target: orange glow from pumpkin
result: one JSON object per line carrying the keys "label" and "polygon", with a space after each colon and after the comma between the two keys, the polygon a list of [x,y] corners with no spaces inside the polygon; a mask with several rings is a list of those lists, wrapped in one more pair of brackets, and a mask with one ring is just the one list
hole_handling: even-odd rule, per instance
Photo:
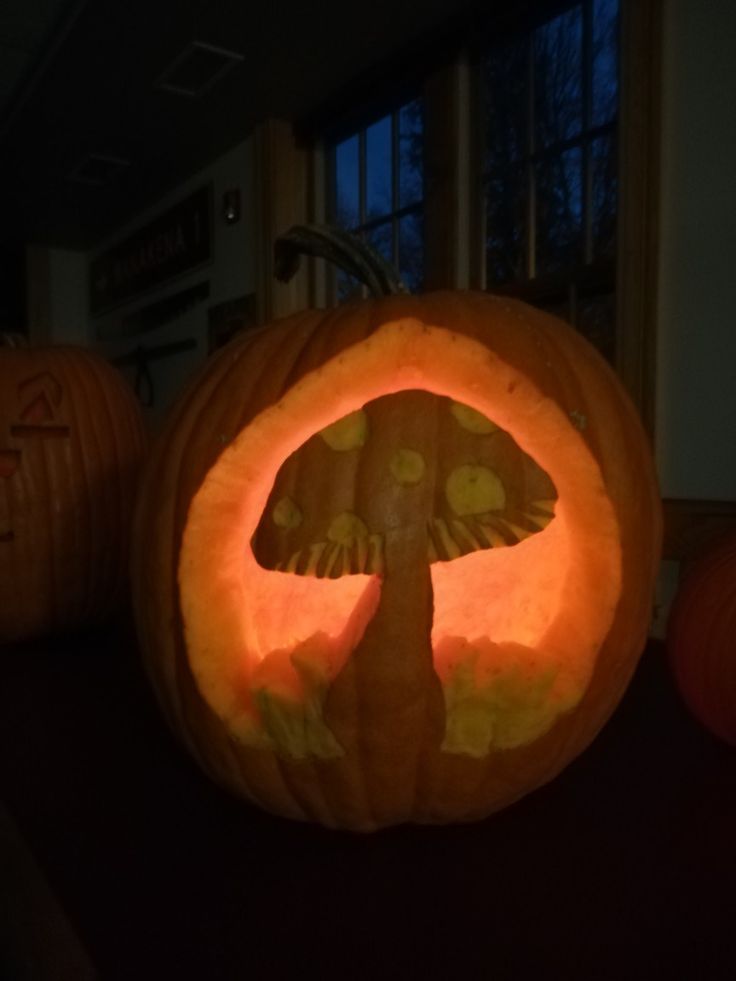
{"label": "orange glow from pumpkin", "polygon": [[545,530],[510,548],[484,550],[431,567],[435,609],[431,642],[441,679],[465,645],[472,644],[477,654],[476,677],[493,672],[503,651],[512,652],[525,672],[555,670],[554,697],[565,708],[581,698],[593,670],[596,654],[612,623],[621,583],[619,530],[597,463],[582,438],[559,407],[518,372],[475,340],[412,319],[385,324],[369,337],[302,378],[280,401],[257,416],[221,454],[192,501],[182,543],[179,568],[180,597],[190,666],[203,696],[236,736],[252,742],[258,723],[250,690],[259,676],[299,697],[299,684],[294,681],[293,656],[299,650],[328,682],[355,648],[380,601],[380,584],[376,576],[354,575],[332,580],[268,571],[257,563],[250,544],[282,462],[314,434],[375,398],[409,389],[423,389],[467,405],[498,423],[548,473],[559,493],[554,520]]}

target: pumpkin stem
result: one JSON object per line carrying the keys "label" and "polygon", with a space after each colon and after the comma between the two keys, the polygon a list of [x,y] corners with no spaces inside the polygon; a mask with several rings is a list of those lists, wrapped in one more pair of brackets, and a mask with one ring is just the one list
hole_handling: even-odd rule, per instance
{"label": "pumpkin stem", "polygon": [[311,225],[296,225],[276,239],[274,246],[274,261],[276,278],[285,283],[298,271],[301,255],[309,255],[326,259],[365,285],[374,297],[408,292],[392,265],[375,249],[357,235],[333,226]]}

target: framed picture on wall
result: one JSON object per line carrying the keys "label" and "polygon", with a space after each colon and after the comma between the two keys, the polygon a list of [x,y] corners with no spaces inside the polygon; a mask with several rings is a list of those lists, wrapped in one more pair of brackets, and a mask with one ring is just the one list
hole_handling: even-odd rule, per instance
{"label": "framed picture on wall", "polygon": [[145,293],[153,291],[175,278],[205,265],[212,260],[212,186],[208,184],[199,188],[113,246],[93,258],[89,267],[89,312],[94,318],[117,306],[123,305]]}

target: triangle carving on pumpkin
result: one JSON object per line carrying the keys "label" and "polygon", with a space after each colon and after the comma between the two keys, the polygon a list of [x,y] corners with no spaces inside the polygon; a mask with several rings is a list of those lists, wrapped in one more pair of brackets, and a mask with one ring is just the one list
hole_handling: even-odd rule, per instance
{"label": "triangle carving on pumpkin", "polygon": [[70,426],[55,422],[56,410],[63,399],[63,386],[50,372],[43,372],[22,381],[18,386],[18,396],[21,407],[19,415],[19,422],[11,426],[11,435],[16,438],[49,437],[64,438],[70,436]]}

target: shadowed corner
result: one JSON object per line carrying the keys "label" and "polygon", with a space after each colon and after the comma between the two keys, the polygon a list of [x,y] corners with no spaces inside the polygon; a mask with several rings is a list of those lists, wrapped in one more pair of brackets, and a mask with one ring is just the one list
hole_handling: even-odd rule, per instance
{"label": "shadowed corner", "polygon": [[0,802],[0,976],[6,981],[96,981],[99,977],[87,952],[4,806]]}

